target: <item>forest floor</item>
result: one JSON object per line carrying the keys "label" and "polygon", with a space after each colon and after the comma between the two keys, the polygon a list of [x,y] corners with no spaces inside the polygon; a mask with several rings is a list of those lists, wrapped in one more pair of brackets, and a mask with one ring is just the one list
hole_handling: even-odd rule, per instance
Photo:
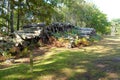
{"label": "forest floor", "polygon": [[15,63],[11,64],[0,63],[0,80],[120,80],[120,36],[106,36],[99,42],[95,43],[92,45],[87,47],[79,48],[70,48],[72,49],[64,48],[46,47],[40,47],[39,49],[35,49],[33,52],[34,60],[33,73],[30,73],[29,68],[29,58],[27,57],[25,58],[15,59]]}

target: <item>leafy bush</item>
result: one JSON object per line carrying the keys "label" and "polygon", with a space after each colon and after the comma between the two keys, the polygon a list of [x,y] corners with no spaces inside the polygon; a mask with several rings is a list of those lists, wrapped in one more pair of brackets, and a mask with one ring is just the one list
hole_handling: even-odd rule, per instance
{"label": "leafy bush", "polygon": [[20,57],[24,57],[29,55],[29,51],[28,47],[26,47],[21,51],[20,56]]}
{"label": "leafy bush", "polygon": [[78,46],[82,43],[82,39],[75,39],[75,45]]}
{"label": "leafy bush", "polygon": [[7,59],[8,59],[12,57],[10,53],[7,51],[3,51],[1,48],[0,51],[0,55],[4,56],[6,60]]}
{"label": "leafy bush", "polygon": [[90,41],[89,43],[88,39],[84,38],[82,38],[82,43],[85,47],[86,46],[90,45]]}
{"label": "leafy bush", "polygon": [[101,40],[103,38],[99,35],[97,34],[92,36],[91,36],[89,40],[89,41],[93,42],[97,42]]}

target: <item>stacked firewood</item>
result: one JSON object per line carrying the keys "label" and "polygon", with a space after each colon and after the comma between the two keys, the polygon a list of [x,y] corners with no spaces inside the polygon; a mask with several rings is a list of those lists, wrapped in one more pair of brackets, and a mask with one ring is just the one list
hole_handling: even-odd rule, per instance
{"label": "stacked firewood", "polygon": [[44,27],[40,35],[41,39],[42,39],[43,43],[49,43],[50,40],[49,39],[52,35],[53,37],[53,34],[61,32],[64,32],[69,31],[69,30],[74,28],[74,26],[69,23],[53,23],[49,25],[45,27]]}

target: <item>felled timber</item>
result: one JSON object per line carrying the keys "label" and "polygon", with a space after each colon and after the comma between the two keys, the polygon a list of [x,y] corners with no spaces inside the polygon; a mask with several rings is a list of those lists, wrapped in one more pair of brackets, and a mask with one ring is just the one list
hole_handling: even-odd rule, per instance
{"label": "felled timber", "polygon": [[78,36],[83,37],[89,38],[91,36],[96,34],[96,30],[94,28],[90,28],[84,27],[85,28],[81,27],[76,27],[75,29],[80,32],[80,35]]}
{"label": "felled timber", "polygon": [[69,23],[63,23],[55,22],[57,23],[53,23],[51,24],[46,26],[44,23],[40,24],[30,24],[23,26],[23,30],[18,31],[14,32],[15,36],[15,41],[16,45],[21,44],[21,46],[24,42],[28,41],[26,42],[29,42],[29,44],[34,41],[36,41],[34,42],[38,41],[40,38],[42,42],[46,44],[47,44],[51,41],[49,40],[52,35],[53,37],[53,34],[61,32],[66,32],[70,30],[75,29],[80,32],[79,36],[82,37],[90,37],[90,36],[95,34],[96,33],[94,28],[84,28],[76,27],[72,25]]}
{"label": "felled timber", "polygon": [[16,44],[17,47],[20,43],[22,45],[26,42],[30,44],[30,43],[34,41],[35,43],[38,39],[38,38],[40,35],[42,31],[44,26],[46,25],[44,24],[31,24],[23,26],[23,29],[19,31],[15,31],[14,34],[15,36],[14,41]]}
{"label": "felled timber", "polygon": [[69,30],[69,29],[73,29],[75,27],[69,23],[63,23],[55,22],[57,23],[53,23],[43,28],[42,32],[41,30],[40,38],[41,38],[43,43],[49,43],[50,40],[48,39],[52,36],[53,36],[54,33],[65,32]]}

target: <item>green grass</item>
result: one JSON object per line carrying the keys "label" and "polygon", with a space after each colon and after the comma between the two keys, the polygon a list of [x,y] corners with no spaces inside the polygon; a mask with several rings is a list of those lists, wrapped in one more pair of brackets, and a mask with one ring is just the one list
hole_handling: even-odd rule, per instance
{"label": "green grass", "polygon": [[[0,69],[0,80],[63,80],[67,79],[68,80],[79,80],[79,77],[82,80],[89,80],[86,78],[93,78],[91,79],[96,80],[100,77],[104,77],[105,75],[105,73],[101,71],[95,66],[94,65],[93,60],[94,62],[94,59],[98,58],[98,56],[94,54],[94,55],[89,54],[85,52],[79,51],[68,51],[70,50],[64,51],[59,51],[58,49],[57,53],[55,49],[53,56],[52,54],[41,61],[36,61],[34,64],[34,70],[32,75],[29,71],[29,65],[27,64],[23,64],[17,65],[10,67],[2,69]],[[66,78],[65,79],[61,79],[64,78]]]}
{"label": "green grass", "polygon": [[[15,64],[11,66],[6,68],[0,69],[0,80],[111,80],[120,79],[120,62],[113,61],[110,59],[113,59],[115,57],[120,57],[119,55],[120,47],[118,44],[116,49],[115,47],[117,46],[112,46],[116,44],[109,44],[109,47],[106,41],[106,44],[102,45],[100,45],[101,47],[96,46],[98,45],[94,45],[97,50],[93,50],[91,49],[85,50],[88,48],[80,49],[70,49],[54,48],[50,49],[46,54],[40,56],[36,56],[40,59],[36,61],[34,61],[33,73],[30,73],[29,68],[29,64],[22,63],[20,64]],[[114,53],[109,53],[113,50]],[[118,42],[119,43],[117,40],[116,43]],[[103,47],[103,49],[100,48]],[[2,65],[2,64],[0,65],[1,67]],[[106,50],[108,51],[105,51]]]}

